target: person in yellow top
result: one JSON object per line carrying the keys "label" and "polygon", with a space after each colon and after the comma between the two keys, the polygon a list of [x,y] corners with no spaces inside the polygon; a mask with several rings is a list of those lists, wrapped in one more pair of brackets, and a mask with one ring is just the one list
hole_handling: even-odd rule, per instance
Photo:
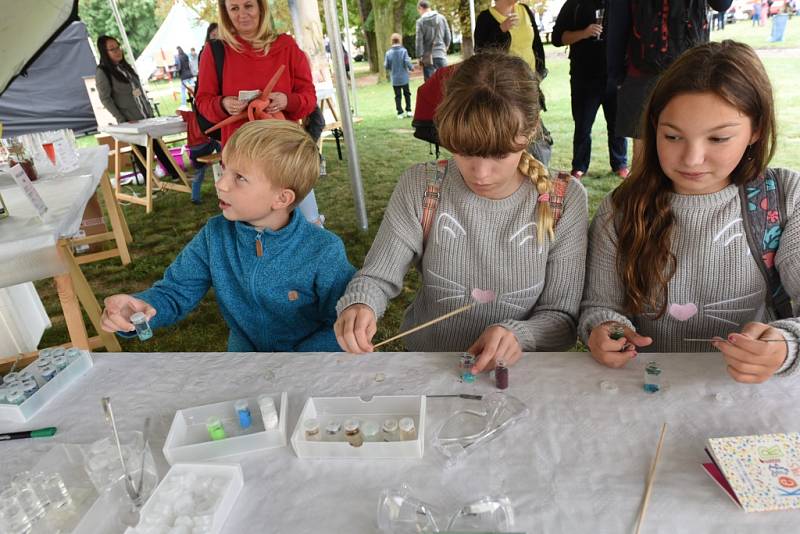
{"label": "person in yellow top", "polygon": [[[476,19],[474,42],[476,52],[489,49],[500,49],[523,59],[542,80],[547,76],[544,50],[533,11],[525,4],[512,0],[495,0],[494,6],[481,12]],[[548,167],[551,154],[552,138],[540,118],[540,130],[529,148],[529,152],[539,161]],[[547,111],[544,95],[539,88],[539,100],[541,111]]]}
{"label": "person in yellow top", "polygon": [[520,57],[528,63],[533,71],[537,72],[542,79],[546,76],[545,59],[543,46],[533,11],[527,5],[511,0],[496,0],[494,5],[477,16],[474,38],[476,52],[488,48],[501,48],[516,56]]}

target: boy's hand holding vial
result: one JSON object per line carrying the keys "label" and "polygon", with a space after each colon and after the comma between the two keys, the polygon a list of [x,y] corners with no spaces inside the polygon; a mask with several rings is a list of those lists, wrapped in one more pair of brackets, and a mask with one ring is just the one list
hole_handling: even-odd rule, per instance
{"label": "boy's hand holding vial", "polygon": [[769,379],[784,363],[788,354],[788,347],[787,343],[760,341],[764,340],[779,340],[785,338],[780,330],[763,323],[753,322],[746,324],[740,333],[732,333],[725,339],[720,338],[713,342],[714,347],[721,351],[727,364],[727,371],[736,381],[746,383],[762,383]]}
{"label": "boy's hand holding vial", "polygon": [[502,361],[507,367],[516,363],[522,355],[522,349],[514,333],[501,326],[493,326],[486,329],[481,335],[466,351],[477,356],[477,360],[471,372],[475,374],[493,369],[497,361]]}
{"label": "boy's hand holding vial", "polygon": [[137,319],[136,313],[140,313],[144,315],[144,319],[148,321],[157,314],[156,309],[146,302],[127,294],[118,294],[105,298],[104,303],[105,307],[102,316],[102,326],[103,330],[112,333],[120,331],[123,332],[139,331],[132,319]]}
{"label": "boy's hand holding vial", "polygon": [[617,322],[605,322],[592,329],[588,342],[589,348],[592,355],[597,361],[609,367],[620,368],[638,354],[636,348],[647,346],[652,343],[652,338],[640,335],[630,328]]}

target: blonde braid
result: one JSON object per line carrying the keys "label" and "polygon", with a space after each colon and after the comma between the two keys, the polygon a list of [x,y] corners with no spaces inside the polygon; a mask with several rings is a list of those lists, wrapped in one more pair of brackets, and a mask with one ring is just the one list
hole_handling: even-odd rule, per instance
{"label": "blonde braid", "polygon": [[[543,164],[525,150],[520,159],[518,168],[521,173],[529,178],[537,190],[539,196],[552,194],[553,186],[549,176],[549,172]],[[538,218],[537,225],[537,239],[540,244],[544,243],[545,232],[549,235],[550,239],[554,240],[554,220],[552,210],[549,202],[543,201],[539,201],[537,207]]]}

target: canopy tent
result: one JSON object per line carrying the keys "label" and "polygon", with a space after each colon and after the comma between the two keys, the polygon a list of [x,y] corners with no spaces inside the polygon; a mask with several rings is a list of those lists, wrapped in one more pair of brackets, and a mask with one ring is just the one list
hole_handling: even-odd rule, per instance
{"label": "canopy tent", "polygon": [[4,1],[2,7],[2,17],[0,17],[0,57],[4,59],[0,63],[0,96],[5,91],[12,78],[22,72],[55,37],[64,28],[73,20],[77,20],[78,0],[32,0],[24,2]]}
{"label": "canopy tent", "polygon": [[174,59],[177,54],[177,46],[181,46],[184,51],[188,54],[191,48],[195,48],[198,52],[204,43],[205,36],[208,23],[198,18],[196,13],[188,8],[180,1],[176,1],[162,24],[135,62],[136,69],[140,77],[147,80],[158,67],[166,67],[175,63]]}
{"label": "canopy tent", "polygon": [[82,77],[95,75],[96,61],[89,44],[87,30],[82,22],[72,22],[46,47],[26,69],[24,74],[15,78],[0,97],[0,120],[3,124],[3,136],[16,136],[39,131],[69,128],[77,132],[83,132],[96,129],[96,121]]}

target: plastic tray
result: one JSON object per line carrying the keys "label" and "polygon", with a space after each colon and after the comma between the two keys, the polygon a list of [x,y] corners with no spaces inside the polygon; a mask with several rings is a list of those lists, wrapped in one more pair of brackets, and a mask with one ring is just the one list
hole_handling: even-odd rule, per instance
{"label": "plastic tray", "polygon": [[[298,458],[422,458],[424,451],[424,439],[426,408],[426,396],[375,396],[370,398],[352,397],[312,397],[307,400],[291,438],[292,445]],[[326,441],[306,441],[303,426],[305,420],[313,418],[319,419],[321,430],[332,418],[342,422],[346,419],[353,418],[363,421],[369,419],[379,423],[389,417],[398,418],[411,416],[415,421],[418,436],[413,440],[383,442],[385,441],[365,441],[361,447],[354,447],[345,441],[330,442]]]}
{"label": "plastic tray", "polygon": [[94,365],[89,351],[82,351],[80,356],[74,360],[63,370],[54,376],[50,381],[43,384],[34,394],[19,405],[5,404],[0,404],[0,420],[18,422],[25,422],[35,415],[46,404],[69,386],[79,377],[86,373]]}
{"label": "plastic tray", "polygon": [[[253,431],[246,434],[233,435],[235,431],[240,429],[234,406],[236,399],[208,405],[178,410],[175,415],[163,448],[164,456],[171,465],[180,462],[195,462],[219,460],[234,461],[240,456],[251,453],[285,446],[287,441],[286,420],[288,401],[286,392],[282,392],[279,398],[272,394],[279,416],[278,428],[273,430],[265,430],[260,410],[255,396],[247,398],[250,407]],[[216,441],[210,440],[206,427],[207,418],[213,415],[220,417],[229,437]]]}

